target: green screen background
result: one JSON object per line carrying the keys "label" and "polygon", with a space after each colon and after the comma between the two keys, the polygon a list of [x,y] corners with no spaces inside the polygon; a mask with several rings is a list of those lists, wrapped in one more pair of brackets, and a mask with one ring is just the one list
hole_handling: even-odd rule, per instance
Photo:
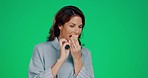
{"label": "green screen background", "polygon": [[62,7],[66,5],[74,5],[80,8],[84,13],[86,17],[86,24],[83,32],[83,36],[81,40],[85,45],[85,47],[89,48],[91,51],[94,70],[95,78],[148,78],[148,0],[99,0],[95,1],[91,0],[83,0],[79,1],[69,0],[57,0],[53,1],[45,0],[1,0],[0,3],[0,78],[28,78],[28,67],[33,50],[34,46],[39,43],[45,42],[48,35],[49,28],[51,27],[54,16],[57,11]]}

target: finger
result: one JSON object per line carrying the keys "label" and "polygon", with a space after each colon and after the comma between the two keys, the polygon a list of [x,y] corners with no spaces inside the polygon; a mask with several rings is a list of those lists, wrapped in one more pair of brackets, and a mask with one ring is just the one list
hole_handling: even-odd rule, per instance
{"label": "finger", "polygon": [[70,47],[70,52],[73,53],[75,51],[72,45]]}
{"label": "finger", "polygon": [[80,47],[80,45],[78,40],[78,38],[74,44],[77,48],[78,50]]}
{"label": "finger", "polygon": [[76,43],[72,38],[70,39],[72,43],[71,42],[72,46],[73,47],[75,48],[73,49],[78,49],[79,48],[79,44],[77,43],[76,45],[77,40]]}
{"label": "finger", "polygon": [[66,42],[68,41],[64,38],[63,38],[59,40],[60,42],[60,43],[61,48],[64,42]]}
{"label": "finger", "polygon": [[72,53],[77,51],[75,49],[75,48],[73,44],[71,44],[70,47],[70,49]]}
{"label": "finger", "polygon": [[78,39],[76,41],[76,45],[79,46],[80,46]]}
{"label": "finger", "polygon": [[73,43],[73,46],[76,51],[78,48],[79,47],[75,44],[77,43]]}
{"label": "finger", "polygon": [[78,39],[76,43],[76,44],[79,50],[80,48],[81,50],[81,44],[80,46]]}

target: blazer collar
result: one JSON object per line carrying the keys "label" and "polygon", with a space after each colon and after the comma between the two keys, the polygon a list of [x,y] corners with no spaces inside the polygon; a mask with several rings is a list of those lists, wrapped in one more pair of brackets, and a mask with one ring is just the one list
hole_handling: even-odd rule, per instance
{"label": "blazer collar", "polygon": [[53,47],[58,50],[60,49],[60,45],[57,37],[54,37],[56,38],[52,41],[50,41]]}

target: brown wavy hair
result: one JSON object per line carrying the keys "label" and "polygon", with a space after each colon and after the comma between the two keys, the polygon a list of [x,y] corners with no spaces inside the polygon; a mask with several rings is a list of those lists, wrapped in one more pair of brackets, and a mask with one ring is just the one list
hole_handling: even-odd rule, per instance
{"label": "brown wavy hair", "polygon": [[[83,13],[78,7],[74,6],[66,6],[62,8],[57,12],[57,14],[55,16],[52,27],[50,28],[49,35],[47,39],[47,41],[52,41],[56,38],[54,37],[58,37],[60,33],[60,28],[59,30],[58,26],[63,25],[67,22],[70,21],[71,18],[76,15],[81,17],[82,21],[83,26],[82,24],[82,30],[83,30],[85,23],[85,17]],[[80,45],[81,45],[80,39],[81,35],[80,33],[80,36],[78,38]]]}

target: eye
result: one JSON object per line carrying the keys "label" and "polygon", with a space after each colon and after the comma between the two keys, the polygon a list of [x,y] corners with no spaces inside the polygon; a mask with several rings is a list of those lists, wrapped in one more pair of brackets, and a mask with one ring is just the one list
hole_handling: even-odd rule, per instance
{"label": "eye", "polygon": [[79,26],[79,28],[82,28],[82,26]]}
{"label": "eye", "polygon": [[69,25],[70,27],[74,27],[74,25]]}

